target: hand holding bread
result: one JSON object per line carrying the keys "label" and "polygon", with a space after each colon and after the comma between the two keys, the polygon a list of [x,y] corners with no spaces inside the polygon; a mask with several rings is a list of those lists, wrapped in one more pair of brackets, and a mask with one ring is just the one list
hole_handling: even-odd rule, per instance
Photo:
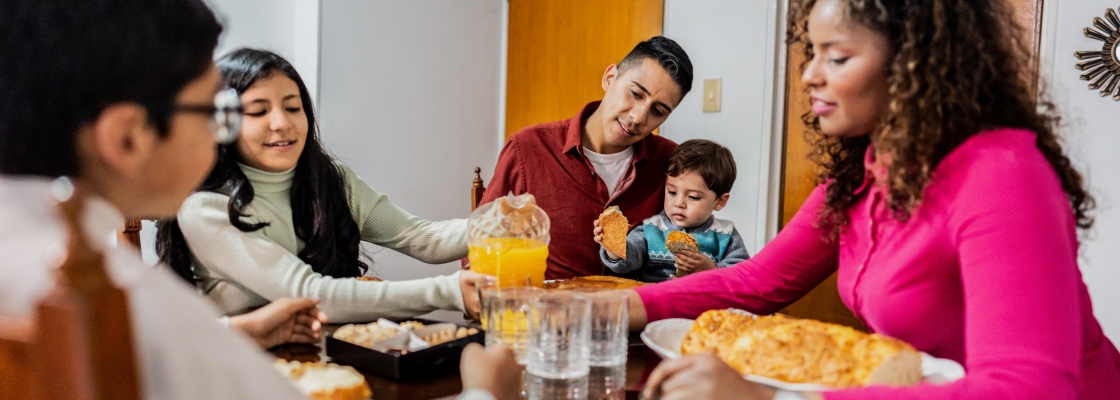
{"label": "hand holding bread", "polygon": [[629,228],[629,222],[617,206],[613,206],[606,209],[595,222],[594,237],[596,242],[600,244],[606,251],[609,258],[613,260],[626,259],[626,238]]}

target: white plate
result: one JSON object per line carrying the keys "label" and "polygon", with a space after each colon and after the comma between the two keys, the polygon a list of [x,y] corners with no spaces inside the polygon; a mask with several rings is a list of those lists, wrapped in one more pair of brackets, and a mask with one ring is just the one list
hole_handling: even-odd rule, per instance
{"label": "white plate", "polygon": [[[684,337],[692,326],[693,320],[688,319],[672,318],[649,323],[640,335],[643,342],[652,350],[664,359],[676,359],[681,357],[680,346]],[[965,372],[963,367],[953,360],[937,358],[923,352],[921,353],[923,382],[937,384],[942,384],[954,381],[964,377]],[[822,391],[833,389],[822,385],[798,383],[789,383],[770,378],[754,375],[745,375],[746,379],[782,389],[794,391]]]}

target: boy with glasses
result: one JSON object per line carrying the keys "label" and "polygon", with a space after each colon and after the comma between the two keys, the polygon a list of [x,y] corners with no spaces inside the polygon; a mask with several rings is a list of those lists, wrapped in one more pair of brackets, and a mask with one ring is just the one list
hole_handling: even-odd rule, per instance
{"label": "boy with glasses", "polygon": [[[18,325],[30,325],[37,305],[52,288],[51,272],[59,260],[66,233],[52,194],[52,180],[65,175],[92,197],[84,203],[83,228],[92,247],[104,254],[108,277],[127,294],[141,390],[145,398],[176,399],[236,398],[293,399],[305,398],[270,367],[271,358],[241,336],[215,322],[217,311],[167,269],[145,267],[134,249],[116,247],[115,240],[125,218],[173,215],[214,164],[216,141],[231,141],[238,133],[239,100],[223,90],[211,57],[222,29],[209,8],[199,0],[160,0],[44,1],[0,0],[0,191],[0,303],[0,333],[18,331]],[[246,329],[262,347],[286,341],[317,341],[322,317],[312,300],[288,300],[260,309],[253,319],[230,319],[229,324]]]}

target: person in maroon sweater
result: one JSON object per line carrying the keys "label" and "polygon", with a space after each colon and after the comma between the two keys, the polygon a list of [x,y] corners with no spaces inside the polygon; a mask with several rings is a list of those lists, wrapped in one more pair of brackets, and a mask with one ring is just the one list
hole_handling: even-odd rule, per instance
{"label": "person in maroon sweater", "polygon": [[693,78],[692,65],[685,51],[673,40],[658,36],[639,43],[620,63],[608,66],[602,78],[603,99],[588,104],[570,119],[526,127],[511,135],[502,151],[482,203],[489,202],[510,192],[514,194],[532,193],[551,221],[551,238],[546,279],[560,279],[590,275],[601,275],[606,272],[598,254],[599,246],[590,234],[594,222],[605,208],[617,205],[628,218],[632,228],[643,220],[660,212],[663,204],[663,190],[668,158],[676,143],[651,133],[662,124],[690,90]]}

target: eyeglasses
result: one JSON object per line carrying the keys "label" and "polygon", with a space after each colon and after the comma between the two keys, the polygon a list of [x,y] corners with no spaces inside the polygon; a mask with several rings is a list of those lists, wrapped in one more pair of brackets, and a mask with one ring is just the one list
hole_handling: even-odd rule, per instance
{"label": "eyeglasses", "polygon": [[216,141],[223,145],[234,142],[239,137],[243,114],[243,110],[238,93],[233,89],[225,89],[216,94],[213,105],[206,105],[176,104],[171,107],[171,111],[181,112],[209,114],[211,118],[211,129],[215,136]]}

